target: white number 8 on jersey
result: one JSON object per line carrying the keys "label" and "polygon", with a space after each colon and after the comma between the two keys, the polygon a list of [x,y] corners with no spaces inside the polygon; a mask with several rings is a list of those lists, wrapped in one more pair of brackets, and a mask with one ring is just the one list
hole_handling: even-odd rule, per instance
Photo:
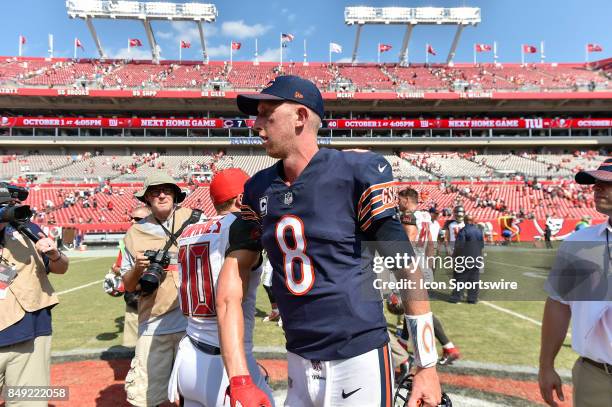
{"label": "white number 8 on jersey", "polygon": [[[314,269],[311,258],[306,253],[306,240],[304,236],[304,224],[300,218],[292,215],[285,215],[276,223],[275,235],[278,245],[283,255],[283,263],[286,285],[290,292],[295,295],[304,295],[312,288],[315,278],[314,273]],[[298,261],[301,265],[301,278],[297,280],[294,273],[294,263]],[[290,247],[285,238],[285,234],[288,230],[291,232],[295,245]]]}

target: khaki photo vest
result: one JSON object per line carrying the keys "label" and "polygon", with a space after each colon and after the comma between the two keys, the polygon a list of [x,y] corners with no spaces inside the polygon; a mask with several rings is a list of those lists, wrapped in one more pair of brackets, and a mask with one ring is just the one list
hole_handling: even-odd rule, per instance
{"label": "khaki photo vest", "polygon": [[5,228],[0,233],[4,233],[4,247],[1,252],[2,256],[17,269],[17,275],[8,288],[4,299],[0,299],[0,330],[3,330],[21,320],[27,312],[33,312],[57,304],[59,300],[48,278],[43,259],[36,249],[34,243],[17,232],[12,233]]}
{"label": "khaki photo vest", "polygon": [[[159,288],[154,292],[147,296],[139,296],[138,305],[139,323],[145,322],[151,318],[162,315],[178,307],[178,292],[179,282],[178,269],[176,264],[171,264],[162,278]],[[126,249],[134,259],[138,252],[143,252],[147,250],[158,250],[163,248],[166,244],[169,238],[167,235],[162,236],[151,233],[143,229],[141,224],[135,224],[128,229],[124,239]],[[177,207],[175,211],[174,229],[169,232],[175,233],[191,215],[192,211],[188,208]],[[146,218],[146,223],[151,223],[158,224],[152,214]],[[178,250],[177,246],[173,244],[168,251],[175,254],[175,259]],[[170,223],[172,226],[172,221],[170,217]]]}

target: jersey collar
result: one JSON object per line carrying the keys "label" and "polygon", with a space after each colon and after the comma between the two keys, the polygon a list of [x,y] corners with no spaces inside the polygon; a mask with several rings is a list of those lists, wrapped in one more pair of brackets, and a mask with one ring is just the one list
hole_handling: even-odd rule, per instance
{"label": "jersey collar", "polygon": [[[316,170],[319,164],[329,152],[329,149],[324,148],[320,148],[311,159],[306,166],[302,172],[297,178],[289,187],[292,187],[296,185],[304,182],[304,180],[308,179],[310,173]],[[286,186],[284,178],[284,170],[283,161],[279,160],[276,164],[276,175],[275,182],[281,183]]]}

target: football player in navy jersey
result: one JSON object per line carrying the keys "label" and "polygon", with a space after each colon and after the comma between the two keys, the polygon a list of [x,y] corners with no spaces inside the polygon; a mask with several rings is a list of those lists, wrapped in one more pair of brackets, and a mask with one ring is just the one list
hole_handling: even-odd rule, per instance
{"label": "football player in navy jersey", "polygon": [[[370,241],[383,242],[375,248],[382,256],[415,255],[396,215],[397,192],[390,164],[381,156],[367,152],[345,152],[317,148],[317,135],[324,113],[323,102],[320,92],[312,82],[296,76],[281,76],[270,82],[260,94],[239,96],[237,101],[240,111],[257,117],[253,129],[259,133],[268,156],[280,159],[276,164],[255,174],[246,185],[242,201],[242,218],[260,221],[262,228],[262,242],[273,268],[273,290],[283,322],[288,352],[288,392],[285,406],[392,406],[393,380],[387,343],[388,337],[381,296],[374,286],[373,252],[365,243]],[[231,405],[256,406],[268,404],[253,401],[265,399],[250,378],[242,343],[244,332],[241,302],[244,295],[244,285],[235,269],[235,262],[226,262],[221,271],[217,307],[222,353],[230,382]],[[426,291],[417,288],[401,292],[418,368],[409,405],[436,406],[442,397],[435,367],[437,358],[432,319]],[[422,272],[403,268],[397,271],[399,278],[415,282],[416,288]]]}

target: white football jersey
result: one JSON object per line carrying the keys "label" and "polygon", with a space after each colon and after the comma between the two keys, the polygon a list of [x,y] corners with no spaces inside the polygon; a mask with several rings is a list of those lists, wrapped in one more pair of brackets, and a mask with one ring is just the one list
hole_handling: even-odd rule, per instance
{"label": "white football jersey", "polygon": [[[181,235],[178,241],[179,245],[178,265],[179,269],[179,303],[184,315],[188,318],[187,334],[198,341],[219,347],[217,319],[215,301],[218,277],[225,259],[226,252],[230,247],[230,232],[231,226],[236,220],[240,221],[235,214],[231,213],[223,216],[216,217],[188,226]],[[256,292],[262,272],[262,268],[260,264],[256,269],[251,272],[248,292],[242,304],[245,322],[244,331],[245,351],[250,351],[253,346],[253,338]]]}
{"label": "white football jersey", "polygon": [[454,249],[454,244],[458,234],[462,230],[465,225],[464,221],[459,222],[455,220],[453,220],[449,225],[448,227],[449,231],[449,240],[450,244]]}
{"label": "white football jersey", "polygon": [[426,211],[415,211],[414,214],[416,221],[417,231],[417,246],[424,247],[427,242],[431,240],[430,231],[431,219],[431,215]]}

